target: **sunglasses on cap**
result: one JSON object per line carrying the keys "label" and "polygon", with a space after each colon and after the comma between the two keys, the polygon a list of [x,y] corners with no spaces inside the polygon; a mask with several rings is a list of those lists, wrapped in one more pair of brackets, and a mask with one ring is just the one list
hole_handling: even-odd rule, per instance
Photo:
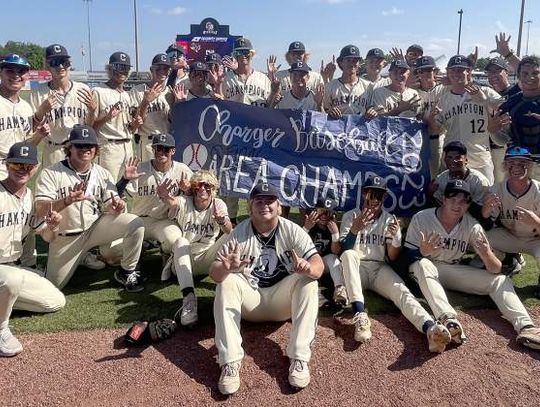
{"label": "sunglasses on cap", "polygon": [[70,67],[71,65],[69,58],[61,57],[55,57],[57,58],[52,58],[47,61],[48,65],[51,67],[55,68],[61,66],[65,68]]}
{"label": "sunglasses on cap", "polygon": [[29,172],[35,168],[35,165],[31,164],[21,163],[7,163],[7,165],[15,171],[24,171]]}
{"label": "sunglasses on cap", "polygon": [[199,190],[204,188],[207,192],[211,192],[214,188],[213,186],[209,184],[204,182],[199,182],[201,183],[194,184],[192,187],[193,191],[199,191]]}
{"label": "sunglasses on cap", "polygon": [[176,50],[171,51],[167,52],[167,56],[170,60],[173,59],[178,59],[184,56],[182,53]]}
{"label": "sunglasses on cap", "polygon": [[249,57],[251,53],[251,51],[247,49],[241,49],[233,52],[234,56],[239,57]]}
{"label": "sunglasses on cap", "polygon": [[121,73],[128,73],[130,70],[130,66],[128,65],[116,63],[112,63],[114,64],[111,64],[111,69],[112,67],[113,71]]}

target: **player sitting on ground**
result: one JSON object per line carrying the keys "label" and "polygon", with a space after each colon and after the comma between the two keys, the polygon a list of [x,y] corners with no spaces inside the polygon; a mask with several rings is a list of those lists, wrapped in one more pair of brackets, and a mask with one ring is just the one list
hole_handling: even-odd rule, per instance
{"label": "player sitting on ground", "polygon": [[[506,320],[510,321],[518,334],[517,341],[525,346],[540,350],[540,329],[536,328],[526,309],[515,292],[511,279],[501,273],[501,263],[494,254],[483,229],[474,218],[467,213],[471,199],[470,188],[465,180],[452,180],[447,184],[441,208],[426,209],[414,215],[408,228],[405,245],[411,264],[409,269],[412,273],[436,318],[446,326],[452,335],[452,342],[459,345],[466,340],[462,325],[458,320],[456,310],[450,305],[444,288],[479,295],[489,295],[495,303]],[[463,257],[467,250],[468,245],[472,245],[487,269],[482,269],[466,265],[457,264]]]}
{"label": "player sitting on ground", "polygon": [[[183,234],[175,242],[173,246],[173,255],[169,264],[164,271],[166,274],[172,263],[173,270],[177,277],[183,298],[183,302],[175,317],[183,325],[193,325],[198,321],[197,300],[194,290],[193,275],[206,275],[211,264],[215,259],[217,251],[221,248],[228,235],[232,230],[232,225],[228,215],[225,203],[216,196],[219,185],[218,180],[212,172],[201,169],[190,178],[191,196],[173,196],[172,182],[169,190],[159,190],[160,197],[169,207],[169,218],[175,219]],[[219,233],[224,233],[218,240]],[[165,274],[162,278],[169,278]]]}
{"label": "player sitting on ground", "polygon": [[372,176],[366,179],[362,188],[363,206],[345,213],[343,217],[340,234],[344,251],[341,257],[344,278],[354,314],[353,320],[355,324],[354,340],[363,343],[371,338],[371,323],[365,310],[363,289],[371,289],[394,303],[408,320],[421,332],[426,334],[431,352],[442,352],[450,341],[450,334],[446,327],[435,321],[418,302],[403,281],[385,261],[386,257],[391,261],[395,261],[401,250],[401,232],[399,222],[395,216],[390,214],[382,208],[387,191],[385,180],[377,176]]}
{"label": "player sitting on ground", "polygon": [[[41,276],[34,270],[21,266],[19,261],[27,243],[26,239],[30,230],[36,223],[32,208],[33,204],[32,194],[27,185],[33,175],[37,172],[38,164],[36,146],[20,142],[12,145],[8,152],[6,160],[8,176],[0,182],[0,216],[2,220],[0,230],[0,357],[10,357],[22,352],[23,348],[21,344],[9,329],[9,318],[13,309],[35,312],[54,312],[63,308],[65,304],[64,295],[49,281]],[[46,240],[52,239],[53,230],[57,227],[61,217],[57,212],[49,211],[45,217],[46,225],[43,225],[41,232]],[[19,219],[11,222],[6,219]]]}
{"label": "player sitting on ground", "polygon": [[218,352],[218,362],[221,367],[221,374],[218,385],[220,392],[224,394],[234,394],[240,387],[239,373],[244,353],[241,344],[240,322],[242,318],[249,321],[282,321],[293,319],[287,354],[290,359],[289,382],[293,387],[304,388],[310,383],[309,362],[311,355],[311,346],[314,340],[318,309],[318,287],[316,279],[320,277],[324,268],[324,264],[308,234],[299,226],[286,219],[280,217],[281,207],[277,193],[268,183],[258,183],[250,193],[249,206],[250,217],[237,226],[211,266],[210,275],[217,284],[214,306],[214,315],[216,328],[215,341]]}
{"label": "player sitting on ground", "polygon": [[120,238],[124,238],[123,253],[120,269],[115,272],[114,277],[129,291],[135,292],[143,290],[139,273],[136,269],[140,254],[144,233],[143,221],[135,215],[124,213],[125,203],[118,195],[114,179],[109,171],[93,162],[99,150],[96,133],[90,126],[75,126],[70,133],[69,140],[65,147],[66,159],[42,170],[36,182],[36,191],[35,202],[37,215],[43,217],[52,209],[62,214],[57,238],[49,245],[47,269],[46,277],[55,285],[61,289],[67,284],[85,253],[94,247],[107,244]]}
{"label": "player sitting on ground", "polygon": [[[532,179],[530,174],[533,163],[531,155],[527,148],[514,146],[508,148],[505,154],[504,163],[507,173],[507,179],[503,182],[494,185],[485,200],[485,204],[482,210],[482,216],[494,222],[499,226],[488,231],[489,240],[494,249],[512,253],[523,252],[533,255],[540,271],[540,182]],[[535,293],[536,298],[540,298],[540,277]]]}

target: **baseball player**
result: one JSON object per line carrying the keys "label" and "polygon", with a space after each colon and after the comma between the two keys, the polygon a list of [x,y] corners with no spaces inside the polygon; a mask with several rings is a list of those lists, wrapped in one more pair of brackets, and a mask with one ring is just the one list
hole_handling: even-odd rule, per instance
{"label": "baseball player", "polygon": [[166,86],[166,82],[171,69],[171,65],[166,54],[158,54],[153,57],[150,69],[152,77],[150,84],[141,84],[136,86],[130,91],[130,95],[133,100],[133,104],[138,107],[136,114],[140,116],[142,120],[142,124],[137,130],[137,134],[135,138],[137,151],[137,155],[142,162],[151,160],[153,156],[152,141],[155,134],[168,134],[170,125],[168,117],[171,103],[173,98],[169,87]]}
{"label": "baseball player", "polygon": [[125,162],[133,156],[132,133],[141,121],[140,115],[133,119],[132,114],[134,108],[129,92],[124,89],[124,85],[128,77],[131,66],[129,56],[122,52],[114,52],[109,59],[109,63],[106,67],[109,79],[105,84],[93,88],[98,107],[96,112],[97,118],[93,125],[98,135],[100,150],[98,161],[99,165],[106,169],[112,174],[115,181],[119,179]]}
{"label": "baseball player", "polygon": [[299,226],[279,216],[281,209],[277,194],[268,183],[257,183],[250,193],[249,206],[250,217],[236,227],[210,267],[210,275],[217,284],[214,306],[214,315],[216,328],[215,341],[218,352],[218,362],[221,367],[221,374],[218,384],[220,392],[224,394],[234,394],[240,387],[239,371],[244,353],[241,345],[240,318],[250,321],[284,321],[292,318],[292,327],[287,353],[290,359],[289,382],[293,387],[305,388],[310,382],[309,362],[311,355],[311,345],[314,339],[318,308],[318,287],[316,279],[323,273],[324,264],[308,234]]}
{"label": "baseball player", "polygon": [[[183,234],[174,242],[172,261],[183,298],[183,302],[175,317],[182,325],[187,326],[195,324],[198,320],[197,301],[194,291],[193,275],[202,275],[207,274],[211,263],[215,260],[216,254],[227,238],[233,227],[228,216],[225,203],[216,196],[219,185],[217,178],[211,171],[201,170],[191,176],[191,195],[175,197],[171,195],[166,195],[161,198],[168,204],[170,217],[175,219]],[[217,238],[220,233],[224,233],[221,237]]]}
{"label": "baseball player", "polygon": [[[514,253],[523,252],[531,254],[535,259],[540,271],[540,182],[531,178],[530,173],[533,164],[531,155],[528,148],[514,146],[507,149],[504,160],[504,165],[507,172],[506,180],[493,186],[491,192],[486,196],[482,214],[483,218],[490,220],[500,226],[489,230],[487,236],[494,249],[507,253]],[[540,278],[535,293],[535,297],[540,298]]]}
{"label": "baseball player", "polygon": [[403,60],[397,59],[392,62],[389,69],[391,84],[373,89],[373,93],[371,103],[374,109],[379,112],[379,115],[409,117],[415,118],[419,113],[420,103],[420,96],[416,90],[406,86],[407,80],[410,74],[410,68]]}
{"label": "baseball player", "polygon": [[[299,41],[294,41],[289,44],[288,50],[285,56],[287,63],[291,66],[295,63],[299,62],[308,65],[309,55],[306,51],[305,45]],[[285,95],[292,87],[292,81],[290,75],[290,70],[285,69],[276,72],[276,77],[280,80],[281,86],[281,93]],[[323,79],[320,73],[312,71],[310,72],[306,88],[314,92],[321,85],[325,86]],[[272,56],[268,59],[275,62],[276,58]]]}
{"label": "baseball player", "polygon": [[[404,55],[402,49],[394,47],[389,53],[393,59],[399,59],[407,63],[410,67],[414,67],[414,65],[418,58],[422,57],[424,52],[422,46],[417,44],[413,44],[408,47]],[[407,79],[406,86],[415,89],[419,87],[418,79],[414,71]]]}
{"label": "baseball player", "polygon": [[190,66],[189,75],[189,80],[190,84],[189,89],[185,92],[184,97],[180,96],[176,96],[178,101],[189,100],[187,101],[197,98],[214,98],[217,96],[214,92],[208,81],[210,71],[208,67],[204,62],[196,61]]}
{"label": "baseball player", "polygon": [[305,62],[294,62],[289,69],[291,87],[285,91],[283,97],[275,106],[277,109],[287,109],[308,110],[323,111],[324,85],[325,84],[319,83],[313,91],[308,87],[309,79],[312,73],[310,68]]}
{"label": "baseball player", "polygon": [[451,339],[450,332],[442,324],[438,323],[428,314],[411,293],[402,280],[385,261],[386,256],[391,261],[395,261],[401,250],[401,235],[400,224],[396,217],[386,212],[382,207],[387,191],[385,180],[378,176],[369,176],[362,186],[363,204],[361,208],[349,211],[344,214],[340,230],[340,237],[344,251],[341,257],[344,278],[354,314],[353,320],[355,324],[354,340],[363,343],[371,338],[371,324],[365,309],[363,289],[371,289],[394,303],[408,320],[421,332],[426,334],[430,351],[441,353]]}
{"label": "baseball player", "polygon": [[452,141],[462,141],[467,147],[470,167],[482,172],[492,185],[494,180],[493,173],[493,167],[489,147],[490,134],[487,129],[491,111],[495,110],[502,101],[501,97],[491,88],[472,84],[470,77],[472,66],[470,60],[462,55],[455,55],[448,61],[447,70],[450,86],[444,88],[440,95],[435,108],[432,113],[435,120],[429,119],[431,123],[431,136],[439,134],[441,130],[445,129],[445,144]]}
{"label": "baseball player", "polygon": [[[126,163],[123,178],[116,184],[120,197],[126,195],[131,202],[131,213],[140,217],[144,225],[144,240],[155,240],[159,242],[162,254],[167,257],[172,253],[172,248],[176,240],[180,237],[182,233],[177,223],[168,217],[168,206],[161,200],[161,196],[169,197],[169,194],[176,196],[183,191],[190,189],[189,180],[193,173],[185,164],[172,160],[175,153],[175,139],[169,134],[158,134],[153,136],[152,147],[154,158],[139,164],[138,160],[133,158]],[[101,253],[109,264],[116,264],[122,259],[123,242],[119,241],[109,248],[101,248]]]}
{"label": "baseball player", "polygon": [[[18,142],[11,146],[6,156],[7,177],[0,182],[0,357],[9,357],[14,356],[23,351],[22,345],[12,333],[9,328],[9,318],[13,309],[37,312],[54,312],[63,308],[65,304],[65,299],[62,293],[52,284],[34,270],[20,266],[20,260],[29,231],[38,225],[34,218],[32,193],[27,185],[33,175],[37,172],[38,164],[36,147],[30,143]],[[45,239],[59,223],[60,215],[55,212],[50,212],[45,219],[47,224],[42,225],[42,232]]]}
{"label": "baseball player", "polygon": [[377,48],[373,48],[368,51],[366,55],[366,60],[365,67],[366,71],[362,78],[372,83],[372,88],[380,87],[389,85],[391,81],[389,77],[382,77],[381,74],[382,69],[386,66],[386,62],[385,58],[384,53],[381,49]]}
{"label": "baseball player", "polygon": [[[460,344],[466,340],[462,325],[458,320],[456,311],[449,303],[444,288],[479,295],[489,295],[503,315],[511,323],[518,334],[517,341],[526,346],[540,350],[540,329],[536,328],[528,313],[515,292],[511,279],[507,276],[501,273],[501,263],[494,254],[483,229],[474,218],[467,213],[471,198],[469,186],[465,180],[452,180],[446,185],[442,206],[424,210],[414,215],[408,229],[405,243],[411,263],[409,270],[413,273],[421,290],[436,318],[446,326],[451,334],[453,343]],[[485,269],[458,264],[467,250],[468,245],[472,246],[485,265]]]}
{"label": "baseball player", "polygon": [[337,59],[337,63],[342,72],[341,77],[330,81],[325,85],[324,109],[332,118],[339,118],[346,114],[365,114],[370,104],[369,93],[370,82],[357,76],[360,64],[360,55],[358,47],[354,45],[347,45],[341,49],[339,57]]}
{"label": "baseball player", "polygon": [[223,90],[223,84],[225,72],[224,71],[223,61],[220,55],[214,52],[206,55],[205,59],[205,63],[209,70],[208,77],[208,81],[213,91],[215,96],[221,98],[219,99],[224,99]]}
{"label": "baseball player", "polygon": [[168,57],[171,64],[172,68],[171,72],[167,80],[167,86],[173,87],[177,85],[182,84],[187,88],[189,87],[189,78],[187,73],[189,67],[187,61],[185,57],[185,53],[182,47],[176,43],[171,45],[167,48],[166,53]]}
{"label": "baseball player", "polygon": [[134,292],[141,291],[143,287],[140,281],[140,273],[135,269],[139,259],[144,233],[143,221],[135,215],[124,213],[125,202],[118,196],[115,181],[110,172],[93,162],[99,150],[97,136],[93,128],[86,126],[75,126],[70,133],[66,149],[66,159],[42,170],[37,180],[35,202],[37,216],[45,216],[51,209],[61,213],[62,217],[56,239],[50,243],[46,276],[53,284],[61,289],[65,286],[73,274],[82,256],[93,247],[104,245],[120,238],[124,239],[121,268],[114,273],[115,279],[125,286],[126,290]]}
{"label": "baseball player", "polygon": [[347,305],[348,301],[347,291],[344,284],[341,263],[339,259],[341,252],[341,246],[339,240],[339,229],[334,211],[336,205],[335,201],[328,199],[320,199],[315,208],[304,215],[304,221],[303,228],[309,235],[314,243],[318,253],[321,257],[324,263],[324,272],[328,272],[332,279],[334,286],[333,301],[337,304],[343,306]]}
{"label": "baseball player", "polygon": [[[36,146],[46,134],[47,129],[43,128],[41,121],[37,127],[36,125],[34,130],[40,130],[33,133],[32,124],[33,111],[31,105],[20,97],[20,92],[25,84],[30,65],[26,59],[15,54],[8,54],[0,62],[0,160],[5,159],[10,148],[14,143],[23,141],[30,138]],[[7,175],[6,169],[4,164],[0,162],[0,178]]]}
{"label": "baseball player", "polygon": [[433,192],[434,205],[441,206],[444,197],[444,193],[446,186],[450,180],[459,179],[465,180],[469,185],[471,196],[471,200],[469,208],[469,212],[472,216],[480,221],[481,217],[480,214],[484,201],[484,195],[488,192],[490,184],[486,177],[478,171],[468,167],[467,152],[466,146],[461,141],[452,141],[445,146],[443,150],[444,156],[444,161],[447,169],[437,176],[430,188]]}
{"label": "baseball player", "polygon": [[50,134],[44,141],[42,166],[47,167],[64,159],[63,147],[67,142],[69,133],[75,124],[92,124],[97,106],[90,88],[85,84],[70,80],[71,57],[65,47],[59,44],[52,44],[45,49],[45,64],[51,75],[51,81],[41,84],[30,92],[30,102],[35,112],[34,116],[37,121],[45,120],[50,129]]}

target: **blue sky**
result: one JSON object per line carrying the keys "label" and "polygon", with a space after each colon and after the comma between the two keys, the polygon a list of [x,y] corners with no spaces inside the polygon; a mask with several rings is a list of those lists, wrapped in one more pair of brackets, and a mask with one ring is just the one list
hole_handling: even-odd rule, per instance
{"label": "blue sky", "polygon": [[[204,17],[214,17],[222,24],[228,24],[233,35],[244,35],[250,39],[257,50],[255,66],[263,70],[267,55],[275,53],[284,64],[283,55],[291,41],[302,40],[312,54],[311,65],[318,68],[323,57],[326,61],[343,46],[350,43],[358,45],[363,55],[370,48],[379,47],[386,51],[395,46],[405,48],[412,43],[420,43],[428,55],[439,56],[444,54],[448,57],[456,53],[459,16],[457,10],[464,9],[461,47],[462,53],[469,53],[475,45],[479,46],[480,56],[486,56],[495,46],[494,35],[502,30],[512,34],[511,45],[516,48],[521,0],[450,0],[445,2],[420,0],[369,2],[365,0],[295,0],[253,1],[243,0],[216,1],[137,0],[139,28],[139,59],[141,69],[147,69],[153,55],[164,50],[173,41],[178,33],[189,33],[190,24],[199,23]],[[20,2],[5,0],[0,39],[2,44],[9,40],[32,42],[45,46],[55,42],[65,45],[72,54],[76,70],[84,67],[80,49],[82,44],[87,49],[86,3],[81,0],[28,0]],[[94,69],[102,69],[111,53],[120,50],[128,53],[135,60],[133,0],[93,0],[90,4],[93,60]],[[530,27],[529,53],[540,53],[540,0],[526,0],[525,20],[534,20]],[[522,55],[525,51],[526,25],[523,36]]]}

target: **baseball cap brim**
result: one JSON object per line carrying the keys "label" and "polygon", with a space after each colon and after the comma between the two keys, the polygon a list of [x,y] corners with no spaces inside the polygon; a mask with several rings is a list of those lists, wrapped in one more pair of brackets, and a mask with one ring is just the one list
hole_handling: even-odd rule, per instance
{"label": "baseball cap brim", "polygon": [[77,140],[69,141],[70,144],[75,145],[98,145],[98,144],[97,140],[83,140],[79,139]]}
{"label": "baseball cap brim", "polygon": [[7,163],[11,163],[30,164],[34,165],[38,164],[38,160],[37,159],[17,157],[13,157],[11,158],[6,158],[5,161]]}

